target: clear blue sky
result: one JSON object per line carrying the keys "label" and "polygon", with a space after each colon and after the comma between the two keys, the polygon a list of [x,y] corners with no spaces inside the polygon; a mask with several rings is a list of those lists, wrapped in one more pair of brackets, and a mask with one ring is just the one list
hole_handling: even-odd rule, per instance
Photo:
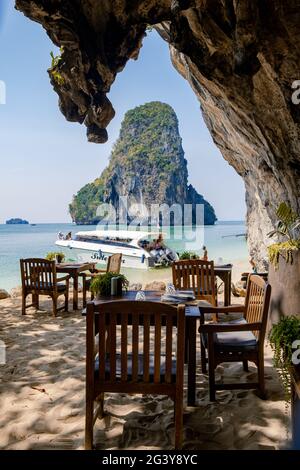
{"label": "clear blue sky", "polygon": [[149,101],[158,100],[168,103],[174,108],[179,119],[181,135],[189,169],[190,181],[201,194],[212,203],[220,220],[244,219],[245,215],[244,186],[241,179],[222,157],[213,143],[202,118],[198,101],[188,84],[173,68],[169,56],[168,47],[154,31],[146,38],[138,61],[130,61],[123,72],[119,74],[109,96],[116,110],[116,116],[108,128],[109,140],[105,146],[87,143],[84,126],[66,122],[57,105],[58,99],[49,82],[47,70],[50,64],[50,51],[55,49],[42,27],[30,21],[14,9],[14,0],[0,0],[0,79],[7,83],[7,105],[0,105],[1,158],[0,177],[0,223],[11,217],[22,217],[34,222],[69,222],[68,205],[73,195],[85,184],[95,179],[107,165],[111,147],[117,137],[124,114],[129,109]]}

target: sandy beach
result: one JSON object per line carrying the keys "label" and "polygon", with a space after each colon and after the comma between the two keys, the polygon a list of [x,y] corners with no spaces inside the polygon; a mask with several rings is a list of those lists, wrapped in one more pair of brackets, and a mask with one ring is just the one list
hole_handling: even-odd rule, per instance
{"label": "sandy beach", "polygon": [[[0,112],[1,129],[0,240],[0,450],[85,450],[154,450],[168,458],[174,449],[190,451],[241,450],[300,450],[300,96],[300,46],[300,1],[163,0],[117,1],[81,0],[0,0]],[[165,392],[176,401],[162,396],[102,392],[109,390]],[[191,464],[182,458],[150,462],[146,464]],[[21,459],[39,463],[39,454],[27,452]],[[228,453],[211,453],[223,467]],[[72,453],[77,461],[96,454]],[[3,452],[4,461],[19,453]],[[293,460],[284,453],[284,465]],[[137,457],[132,467],[145,461]]]}
{"label": "sandy beach", "polygon": [[[1,339],[6,344],[7,364],[1,366],[0,401],[0,449],[83,449],[85,405],[84,401],[85,381],[85,321],[80,311],[60,314],[56,319],[51,314],[51,303],[47,300],[41,302],[41,312],[30,309],[25,317],[21,317],[20,298],[0,300],[0,321]],[[289,412],[285,411],[284,393],[272,364],[271,351],[266,345],[266,374],[267,400],[261,400],[254,391],[223,391],[217,393],[217,403],[211,404],[208,398],[208,377],[200,372],[200,359],[197,369],[197,407],[185,407],[184,418],[184,449],[278,449],[287,446],[287,433],[286,428],[289,424]],[[106,418],[97,422],[95,428],[95,441],[97,449],[173,449],[173,403],[164,397],[116,395],[107,394],[105,402]],[[253,380],[256,368],[251,365],[248,373],[243,372],[241,364],[223,364],[217,368],[217,380],[241,380]]]}

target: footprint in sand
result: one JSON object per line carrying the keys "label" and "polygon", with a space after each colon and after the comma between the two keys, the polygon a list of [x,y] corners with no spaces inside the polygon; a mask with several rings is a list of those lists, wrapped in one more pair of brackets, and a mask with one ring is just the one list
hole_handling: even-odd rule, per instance
{"label": "footprint in sand", "polygon": [[152,427],[145,428],[141,428],[137,427],[136,423],[126,423],[124,426],[123,434],[121,438],[120,446],[124,448],[137,448],[135,447],[144,448],[146,445],[150,449],[156,448],[161,449],[168,450],[172,446],[169,435],[165,432],[167,431],[161,427],[152,428]]}
{"label": "footprint in sand", "polygon": [[250,401],[249,399],[240,399],[238,402],[238,406],[241,407],[245,408],[248,407],[252,407],[253,405]]}
{"label": "footprint in sand", "polygon": [[237,437],[238,438],[234,440],[234,444],[236,449],[244,449],[245,447],[245,443],[247,443],[247,449],[250,448],[252,442],[253,445],[253,438],[254,438],[256,434],[256,430],[253,430],[246,433],[247,432],[243,432],[242,435],[240,434],[238,430],[237,431],[236,435]]}
{"label": "footprint in sand", "polygon": [[269,375],[265,375],[265,380],[272,381],[274,381],[274,376]]}
{"label": "footprint in sand", "polygon": [[252,373],[247,374],[246,378],[248,379],[246,380],[253,381],[257,380],[257,373],[254,372]]}
{"label": "footprint in sand", "polygon": [[188,428],[188,425],[187,428],[192,433],[197,433],[203,436],[204,435],[209,435],[211,436],[218,433],[222,428],[222,427],[221,423],[197,422],[199,423],[193,422],[192,427]]}
{"label": "footprint in sand", "polygon": [[225,391],[217,391],[216,394],[217,402],[221,404],[226,404],[230,403],[233,399],[233,392],[224,390]]}

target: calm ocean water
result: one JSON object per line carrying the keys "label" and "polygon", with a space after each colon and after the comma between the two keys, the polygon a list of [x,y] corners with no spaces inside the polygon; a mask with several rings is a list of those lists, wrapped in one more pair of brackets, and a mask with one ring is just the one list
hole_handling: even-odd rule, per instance
{"label": "calm ocean water", "polygon": [[[56,238],[59,231],[67,233],[71,230],[73,234],[81,230],[87,231],[97,228],[92,226],[75,226],[71,224],[38,224],[37,226],[25,225],[0,225],[0,288],[8,290],[20,284],[19,261],[20,258],[36,257],[44,257],[48,251],[57,251],[55,244]],[[197,227],[195,232],[196,238],[196,247],[200,247],[197,251],[189,243],[178,238],[182,232],[182,228],[176,227],[175,234],[166,244],[180,252],[186,249],[190,249],[202,253],[201,249],[203,244],[207,246],[209,258],[218,261],[221,257],[223,262],[233,262],[239,260],[244,260],[248,258],[246,241],[244,237],[235,237],[235,235],[246,233],[245,222],[218,222],[215,226]],[[147,280],[147,273],[137,273],[137,270],[127,270],[126,275],[133,281],[141,281],[141,276]],[[186,238],[190,239],[194,229],[189,228],[184,230]]]}

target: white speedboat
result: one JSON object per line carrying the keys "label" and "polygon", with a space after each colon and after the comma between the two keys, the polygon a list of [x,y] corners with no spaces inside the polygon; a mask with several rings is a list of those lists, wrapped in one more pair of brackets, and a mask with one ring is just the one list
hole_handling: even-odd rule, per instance
{"label": "white speedboat", "polygon": [[98,264],[106,265],[108,257],[113,254],[122,253],[122,265],[127,268],[147,269],[152,267],[167,266],[178,259],[178,254],[164,244],[162,235],[159,231],[155,232],[119,230],[95,230],[97,231],[78,232],[73,239],[70,233],[65,237],[62,233],[59,233],[56,245],[63,249],[68,258],[76,258],[77,261],[84,262],[95,262]]}

